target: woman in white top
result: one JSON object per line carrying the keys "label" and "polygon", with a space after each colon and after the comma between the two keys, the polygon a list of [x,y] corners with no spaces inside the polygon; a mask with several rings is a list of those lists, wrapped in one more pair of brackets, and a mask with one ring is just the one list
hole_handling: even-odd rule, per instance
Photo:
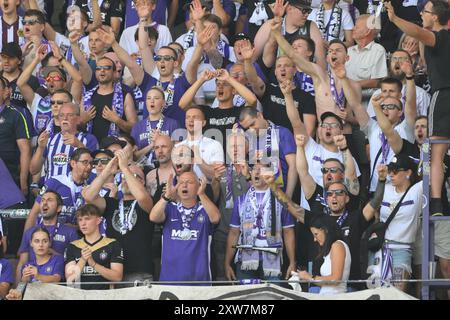
{"label": "woman in white top", "polygon": [[[395,156],[387,166],[381,164],[378,169],[379,175],[378,185],[373,198],[366,206],[364,210],[380,211],[380,221],[385,222],[388,218],[403,196],[407,192],[401,203],[398,211],[390,223],[385,233],[385,243],[383,247],[383,257],[387,254],[386,256],[392,257],[392,264],[389,259],[383,259],[382,268],[382,279],[387,279],[391,278],[397,280],[409,279],[411,274],[412,246],[415,241],[417,229],[419,224],[419,217],[422,211],[423,195],[422,181],[416,183],[416,177],[417,167],[410,157],[403,154]],[[401,290],[406,291],[407,287],[407,282],[393,284]],[[390,183],[385,183],[388,172],[390,179]]]}
{"label": "woman in white top", "polygon": [[323,281],[327,280],[340,282],[320,282],[316,284],[321,286],[320,294],[334,294],[345,293],[347,290],[347,281],[350,273],[351,259],[350,250],[346,243],[340,240],[340,233],[337,227],[335,220],[328,216],[324,215],[319,215],[313,219],[310,225],[310,229],[314,237],[314,240],[320,245],[320,253],[318,258],[323,257],[324,261],[320,269],[320,276],[313,276],[305,271],[299,271],[299,275],[300,279],[307,280]]}

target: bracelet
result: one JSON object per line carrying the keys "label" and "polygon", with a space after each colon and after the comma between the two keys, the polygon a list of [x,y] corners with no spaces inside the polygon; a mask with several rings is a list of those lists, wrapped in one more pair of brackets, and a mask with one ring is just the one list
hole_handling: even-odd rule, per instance
{"label": "bracelet", "polygon": [[172,199],[169,198],[164,195],[166,194],[164,194],[160,197],[163,197],[161,198],[168,202],[172,202]]}
{"label": "bracelet", "polygon": [[342,152],[346,151],[348,148],[348,146],[347,146],[344,148],[339,150]]}
{"label": "bracelet", "polygon": [[414,79],[414,75],[410,76],[406,76],[406,78],[405,76],[406,80],[413,80]]}

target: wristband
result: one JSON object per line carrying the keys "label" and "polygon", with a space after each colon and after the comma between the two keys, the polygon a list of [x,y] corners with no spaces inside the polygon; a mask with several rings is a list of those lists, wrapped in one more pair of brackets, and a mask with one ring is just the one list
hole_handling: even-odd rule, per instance
{"label": "wristband", "polygon": [[161,198],[168,202],[172,202],[172,199],[169,198],[164,195],[166,194],[164,194],[160,197],[163,197]]}
{"label": "wristband", "polygon": [[348,148],[348,146],[347,146],[344,148],[339,150],[342,152],[346,151]]}
{"label": "wristband", "polygon": [[38,188],[39,190],[39,186],[38,183],[31,183],[30,186],[31,190],[32,189]]}
{"label": "wristband", "polygon": [[410,76],[406,76],[406,78],[405,76],[406,80],[413,80],[414,79],[414,75]]}

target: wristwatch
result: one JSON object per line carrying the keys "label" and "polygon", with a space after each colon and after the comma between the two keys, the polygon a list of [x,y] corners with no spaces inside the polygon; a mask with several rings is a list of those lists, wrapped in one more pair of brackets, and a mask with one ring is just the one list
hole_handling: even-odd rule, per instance
{"label": "wristwatch", "polygon": [[162,200],[163,199],[168,202],[172,202],[172,199],[169,198],[164,195],[166,194],[162,194],[161,198],[162,196]]}

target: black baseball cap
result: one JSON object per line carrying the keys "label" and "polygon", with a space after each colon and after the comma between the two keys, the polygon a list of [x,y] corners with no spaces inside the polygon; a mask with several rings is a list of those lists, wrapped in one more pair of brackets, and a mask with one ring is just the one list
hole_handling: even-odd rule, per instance
{"label": "black baseball cap", "polygon": [[14,58],[15,57],[19,59],[20,60],[22,60],[22,51],[19,45],[15,42],[11,42],[4,45],[1,52],[1,55],[3,55]]}
{"label": "black baseball cap", "polygon": [[335,118],[341,126],[341,127],[343,126],[343,122],[341,118],[339,116],[332,112],[324,112],[320,117],[321,122],[323,122],[326,118],[331,117]]}
{"label": "black baseball cap", "polygon": [[250,42],[253,46],[253,41],[247,34],[243,33],[240,33],[235,36],[234,43],[235,43],[240,40],[246,40],[250,41]]}
{"label": "black baseball cap", "polygon": [[95,158],[97,155],[102,153],[107,155],[108,157],[113,158],[114,158],[114,156],[113,152],[107,149],[100,149],[93,151],[91,154],[92,158]]}
{"label": "black baseball cap", "polygon": [[417,169],[417,165],[415,163],[408,155],[404,154],[398,154],[400,155],[395,155],[394,157],[388,165],[388,170],[395,170],[402,169],[407,170],[409,169],[416,173]]}
{"label": "black baseball cap", "polygon": [[112,145],[116,144],[120,146],[123,148],[126,146],[127,142],[119,139],[118,137],[114,136],[109,136],[107,137],[106,137],[101,140],[100,147],[102,149],[106,149]]}
{"label": "black baseball cap", "polygon": [[289,0],[289,5],[300,8],[307,8],[311,9],[311,0]]}

